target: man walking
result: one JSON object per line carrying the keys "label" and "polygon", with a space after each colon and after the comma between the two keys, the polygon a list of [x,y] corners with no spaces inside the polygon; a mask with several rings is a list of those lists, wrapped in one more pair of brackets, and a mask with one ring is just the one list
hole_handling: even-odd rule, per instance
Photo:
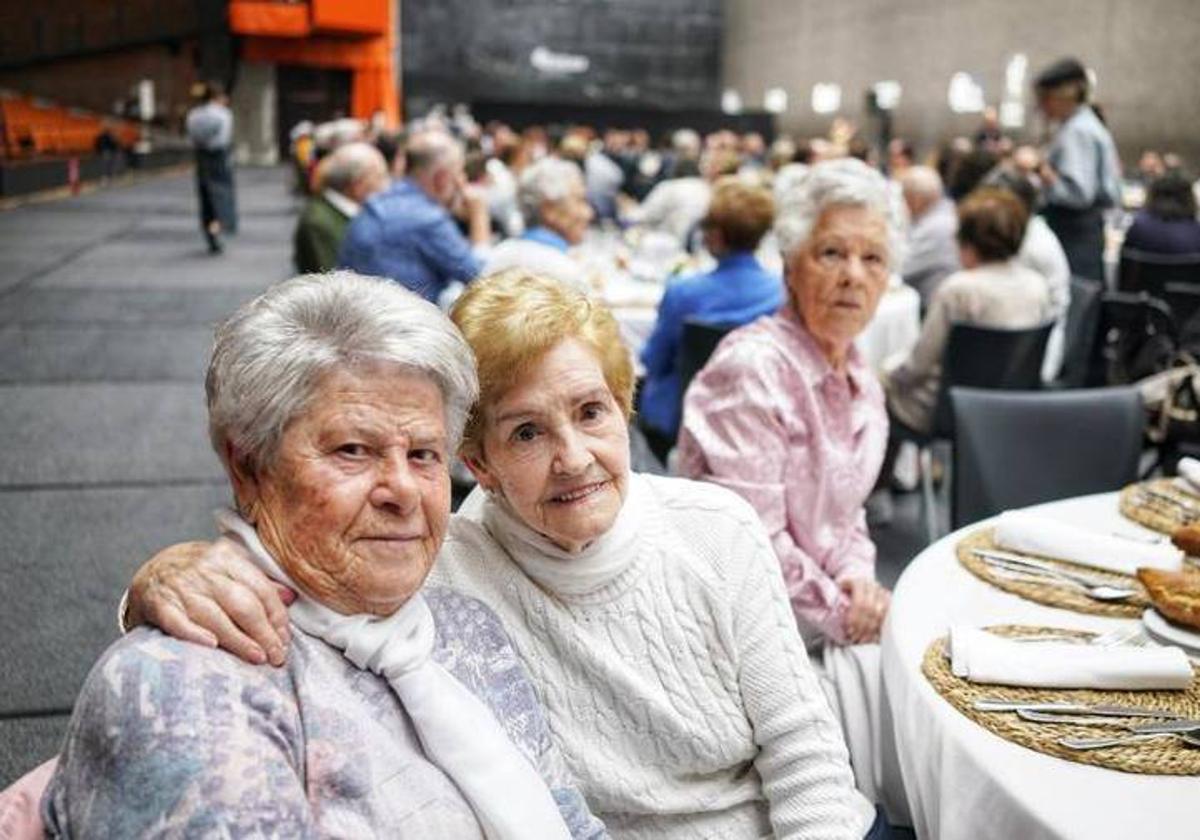
{"label": "man walking", "polygon": [[217,82],[208,82],[203,85],[202,102],[190,111],[186,120],[186,131],[193,145],[195,155],[197,192],[199,198],[202,230],[206,239],[210,253],[219,253],[223,250],[221,233],[236,233],[237,222],[233,175],[229,154],[232,142],[233,120],[223,88]]}

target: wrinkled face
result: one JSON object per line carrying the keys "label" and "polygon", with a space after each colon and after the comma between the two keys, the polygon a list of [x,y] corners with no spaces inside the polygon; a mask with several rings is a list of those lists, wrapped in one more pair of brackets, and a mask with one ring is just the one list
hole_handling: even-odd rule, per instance
{"label": "wrinkled face", "polygon": [[484,489],[499,493],[526,524],[568,551],[578,551],[613,527],[629,486],[629,442],[625,417],[606,383],[600,363],[587,345],[571,337],[550,349],[519,383],[485,411],[482,456],[469,462]]}
{"label": "wrinkled face", "polygon": [[788,287],[800,318],[829,358],[844,357],[857,336],[871,320],[888,282],[889,262],[888,230],[884,217],[876,211],[862,206],[834,206],[823,211],[805,244],[789,255],[785,268]]}
{"label": "wrinkled face", "polygon": [[559,201],[543,203],[540,212],[542,224],[559,234],[571,244],[577,244],[583,240],[586,230],[594,215],[591,207],[587,201],[583,181],[581,177],[574,181],[567,195]]}
{"label": "wrinkled face", "polygon": [[443,401],[439,388],[428,379],[380,366],[331,373],[318,389],[307,412],[287,426],[274,462],[255,476],[235,479],[241,508],[249,513],[266,548],[300,587],[323,604],[341,613],[391,614],[419,589],[430,569],[445,533],[450,507],[447,442]]}

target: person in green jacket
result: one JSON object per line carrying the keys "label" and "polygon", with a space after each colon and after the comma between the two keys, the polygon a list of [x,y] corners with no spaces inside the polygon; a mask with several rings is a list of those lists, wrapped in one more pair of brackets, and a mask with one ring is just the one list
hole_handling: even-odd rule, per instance
{"label": "person in green jacket", "polygon": [[363,142],[354,142],[340,146],[328,155],[318,166],[315,192],[308,200],[299,218],[294,235],[294,260],[297,271],[302,273],[325,272],[337,267],[337,258],[342,239],[350,220],[369,196],[387,187],[389,180],[388,169],[384,157],[373,145]]}

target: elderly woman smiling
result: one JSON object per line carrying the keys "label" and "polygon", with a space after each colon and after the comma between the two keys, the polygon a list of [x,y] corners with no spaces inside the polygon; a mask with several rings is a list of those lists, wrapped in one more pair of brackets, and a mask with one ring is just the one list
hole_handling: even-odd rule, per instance
{"label": "elderly woman smiling", "polygon": [[80,695],[64,749],[42,806],[48,828],[57,835],[141,836],[149,832],[213,836],[578,837],[605,833],[567,780],[533,691],[495,615],[476,600],[444,588],[422,587],[442,543],[449,514],[448,462],[477,389],[470,349],[436,308],[391,283],[344,274],[302,277],[279,285],[235,313],[218,331],[207,383],[211,438],[232,482],[237,510],[218,514],[220,527],[262,574],[299,592],[289,614],[296,629],[286,670],[253,668],[227,654],[139,629],[113,645],[94,668]]}
{"label": "elderly woman smiling", "polygon": [[[755,512],[736,495],[712,485],[630,473],[628,431],[633,365],[610,312],[562,283],[512,271],[472,283],[451,313],[480,361],[481,399],[469,422],[461,451],[481,484],[454,518],[434,578],[489,603],[503,619],[548,711],[553,734],[592,808],[618,837],[643,838],[864,837],[874,818],[870,804],[855,790],[845,747],[794,626],[778,564]],[[151,617],[187,587],[204,587],[230,573],[242,581],[254,575],[231,551],[216,551],[199,560],[178,551],[152,561],[154,585],[135,586],[131,596]],[[264,607],[260,606],[241,625],[264,641],[274,643]],[[171,571],[175,567],[207,570],[201,580]],[[211,616],[196,610],[193,619],[221,633]],[[216,593],[218,604],[236,600]],[[247,589],[242,600],[258,603]]]}

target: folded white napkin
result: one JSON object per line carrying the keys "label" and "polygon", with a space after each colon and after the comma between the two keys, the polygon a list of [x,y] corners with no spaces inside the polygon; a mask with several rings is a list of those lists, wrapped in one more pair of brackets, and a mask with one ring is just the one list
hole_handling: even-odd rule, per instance
{"label": "folded white napkin", "polygon": [[1029,513],[1007,511],[996,520],[994,540],[1003,549],[1073,562],[1099,569],[1133,575],[1139,567],[1151,567],[1169,570],[1179,570],[1184,553],[1168,543],[1152,544],[1102,534]]}
{"label": "folded white napkin", "polygon": [[952,673],[973,682],[1028,687],[1139,690],[1185,690],[1191,685],[1193,671],[1187,656],[1177,647],[1094,647],[1066,642],[1020,642],[1008,640],[975,627],[955,624],[950,630]]}
{"label": "folded white napkin", "polygon": [[1189,487],[1188,488],[1192,493],[1200,492],[1200,460],[1190,457],[1185,457],[1180,459],[1177,465],[1177,470],[1179,477],[1183,479]]}

